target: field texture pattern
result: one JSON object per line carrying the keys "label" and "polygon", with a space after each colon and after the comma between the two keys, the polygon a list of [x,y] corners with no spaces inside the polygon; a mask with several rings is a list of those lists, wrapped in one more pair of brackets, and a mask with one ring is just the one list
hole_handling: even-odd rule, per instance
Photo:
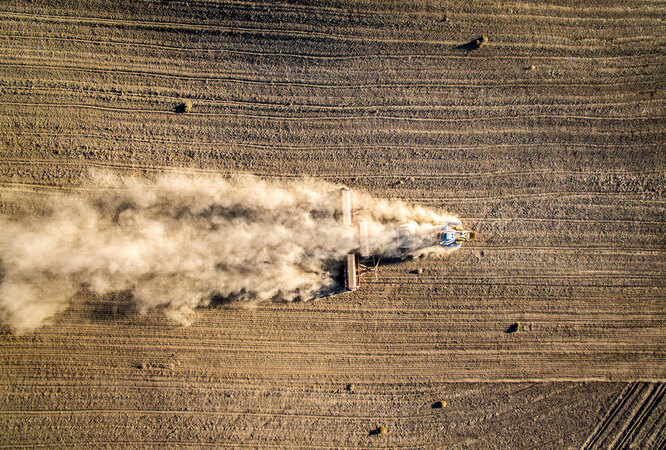
{"label": "field texture pattern", "polygon": [[[444,259],[423,259],[388,265],[361,278],[361,290],[310,302],[198,310],[189,328],[177,325],[158,312],[139,314],[128,299],[80,294],[48,326],[20,336],[3,327],[0,337],[0,448],[217,446],[250,447],[560,448],[663,447],[666,430],[664,387],[666,376],[666,5],[661,1],[426,2],[422,1],[127,1],[0,1],[0,185],[15,198],[0,204],[3,215],[21,216],[43,192],[75,190],[91,168],[148,176],[163,172],[250,173],[269,178],[309,176],[450,212],[478,234],[477,240]],[[486,45],[475,49],[473,39],[488,36]],[[190,112],[180,111],[186,100],[193,104]],[[387,434],[371,434],[382,425]]]}

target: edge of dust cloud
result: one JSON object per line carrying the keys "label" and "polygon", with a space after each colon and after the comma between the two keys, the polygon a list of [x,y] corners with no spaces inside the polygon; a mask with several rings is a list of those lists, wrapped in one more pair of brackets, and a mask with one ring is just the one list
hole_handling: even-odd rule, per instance
{"label": "edge of dust cloud", "polygon": [[[244,175],[230,177],[196,174],[162,175],[151,179],[121,176],[106,172],[90,173],[81,186],[67,193],[40,194],[31,197],[28,211],[14,217],[0,216],[0,320],[18,334],[38,328],[49,318],[66,309],[78,292],[87,291],[99,296],[128,291],[139,312],[160,306],[171,317],[186,325],[195,307],[208,306],[215,299],[247,305],[270,301],[308,300],[340,290],[337,278],[346,254],[359,246],[355,227],[341,225],[339,186],[319,180],[271,181]],[[357,217],[367,220],[371,251],[378,256],[395,257],[396,224],[411,222],[416,228],[443,223],[453,218],[433,210],[395,200],[377,199],[366,193],[355,192],[355,205],[359,212]],[[20,201],[7,190],[2,194],[5,204]]]}

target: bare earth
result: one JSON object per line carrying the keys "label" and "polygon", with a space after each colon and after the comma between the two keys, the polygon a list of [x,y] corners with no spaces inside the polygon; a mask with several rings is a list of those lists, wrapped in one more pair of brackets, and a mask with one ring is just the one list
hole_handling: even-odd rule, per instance
{"label": "bare earth", "polygon": [[[666,441],[666,124],[666,5],[660,1],[427,2],[379,1],[124,1],[10,0],[0,3],[0,181],[3,190],[17,192],[21,201],[0,203],[4,215],[19,215],[41,191],[75,189],[88,168],[103,168],[141,175],[192,169],[217,173],[249,172],[267,177],[313,176],[367,191],[379,197],[398,198],[455,213],[479,238],[444,260],[426,259],[384,266],[362,279],[362,290],[310,302],[198,310],[190,327],[178,326],[157,311],[142,315],[127,300],[80,295],[47,326],[18,337],[5,326],[0,337],[0,447],[251,447],[558,448],[662,448]],[[478,50],[466,44],[484,34],[490,41]],[[194,105],[189,114],[175,112],[185,99]],[[517,333],[506,333],[511,323],[521,324]],[[387,434],[370,433],[383,425]]]}

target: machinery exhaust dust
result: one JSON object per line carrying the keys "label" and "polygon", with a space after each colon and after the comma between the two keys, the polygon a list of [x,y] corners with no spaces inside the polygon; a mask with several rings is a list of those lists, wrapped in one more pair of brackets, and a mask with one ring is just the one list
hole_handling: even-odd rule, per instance
{"label": "machinery exhaust dust", "polygon": [[[350,257],[403,257],[425,251],[445,253],[452,249],[443,245],[431,247],[440,236],[432,233],[446,223],[459,228],[460,221],[440,212],[394,200],[377,199],[365,193],[353,192],[353,204],[342,206],[339,186],[318,180],[268,181],[250,176],[224,177],[196,174],[162,176],[152,179],[119,176],[108,173],[93,173],[81,187],[72,193],[40,195],[28,213],[0,218],[0,258],[2,266],[0,289],[0,320],[19,334],[39,327],[50,317],[66,309],[77,292],[86,290],[100,295],[129,290],[139,310],[161,306],[171,316],[185,323],[194,308],[209,305],[213,298],[252,306],[258,302],[306,300],[337,292],[344,289],[339,280]],[[416,244],[415,239],[424,234],[432,237],[432,243]],[[15,201],[10,190],[2,194],[4,203]],[[353,208],[354,225],[344,215]]]}

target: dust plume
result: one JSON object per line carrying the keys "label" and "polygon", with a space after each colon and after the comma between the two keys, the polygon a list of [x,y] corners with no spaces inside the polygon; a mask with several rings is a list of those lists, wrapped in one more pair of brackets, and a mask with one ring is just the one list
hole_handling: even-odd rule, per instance
{"label": "dust plume", "polygon": [[[36,328],[46,319],[67,308],[73,296],[84,289],[99,295],[128,290],[140,311],[159,306],[183,323],[193,309],[216,301],[252,304],[260,302],[306,300],[340,290],[337,280],[344,256],[359,246],[356,228],[342,225],[339,186],[315,180],[269,181],[249,176],[225,177],[195,174],[158,177],[154,179],[118,176],[110,173],[94,173],[86,183],[72,193],[41,196],[40,213],[25,214],[17,218],[0,217],[0,255],[2,275],[0,287],[0,320],[18,333]],[[357,214],[368,223],[371,253],[390,257],[396,255],[396,224],[408,222],[419,228],[453,219],[432,210],[398,201],[376,199],[367,194],[356,193]]]}

